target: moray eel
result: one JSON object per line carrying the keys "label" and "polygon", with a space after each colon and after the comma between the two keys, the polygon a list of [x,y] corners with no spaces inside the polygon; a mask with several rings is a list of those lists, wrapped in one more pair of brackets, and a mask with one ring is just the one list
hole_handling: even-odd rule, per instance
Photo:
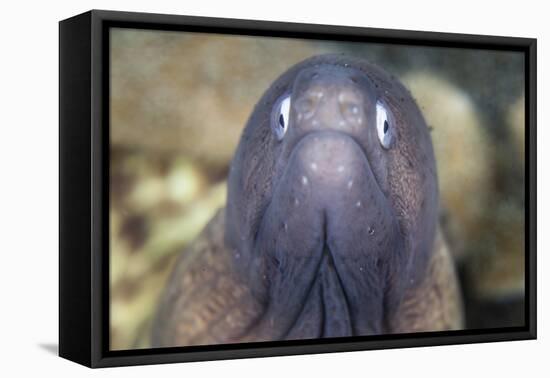
{"label": "moray eel", "polygon": [[433,149],[428,128],[420,111],[408,90],[387,72],[365,61],[343,55],[323,55],[310,58],[292,67],[276,80],[257,103],[244,130],[229,171],[227,207],[218,213],[195,242],[179,258],[162,297],[153,325],[152,347],[355,336],[455,329],[462,327],[461,301],[453,263],[438,228],[438,186]]}

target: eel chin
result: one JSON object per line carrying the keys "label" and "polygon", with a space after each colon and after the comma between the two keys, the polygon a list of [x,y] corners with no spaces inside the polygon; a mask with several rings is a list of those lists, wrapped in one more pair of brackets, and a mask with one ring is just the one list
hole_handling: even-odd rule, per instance
{"label": "eel chin", "polygon": [[271,202],[264,215],[257,237],[257,249],[263,255],[266,312],[258,326],[265,339],[293,339],[377,334],[383,332],[384,303],[388,284],[388,267],[392,266],[392,261],[402,249],[399,228],[390,203],[381,190],[362,147],[348,134],[332,131],[319,131],[306,134],[294,147],[283,174],[276,184]]}

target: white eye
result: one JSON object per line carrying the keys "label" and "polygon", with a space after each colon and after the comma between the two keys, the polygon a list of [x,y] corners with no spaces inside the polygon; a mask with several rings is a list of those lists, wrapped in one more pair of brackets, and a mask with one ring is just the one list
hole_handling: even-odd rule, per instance
{"label": "white eye", "polygon": [[376,120],[377,134],[380,142],[382,146],[386,149],[390,147],[392,140],[392,136],[393,132],[392,128],[386,107],[382,102],[378,101],[376,105]]}
{"label": "white eye", "polygon": [[278,102],[279,105],[276,108],[274,124],[274,131],[278,139],[278,140],[282,140],[288,128],[290,111],[291,97],[292,96],[288,95]]}

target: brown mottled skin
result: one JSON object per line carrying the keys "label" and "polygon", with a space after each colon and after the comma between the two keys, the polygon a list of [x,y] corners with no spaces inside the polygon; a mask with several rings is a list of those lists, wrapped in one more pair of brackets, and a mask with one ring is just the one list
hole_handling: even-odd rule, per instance
{"label": "brown mottled skin", "polygon": [[[434,155],[427,126],[410,93],[394,78],[379,68],[365,61],[341,55],[325,55],[311,58],[292,67],[274,82],[257,104],[245,128],[230,171],[227,207],[219,212],[193,244],[180,256],[162,297],[153,327],[152,342],[153,347],[398,333],[458,329],[462,327],[461,301],[452,259],[437,227],[438,194]],[[279,135],[278,123],[282,100],[291,95],[286,133]],[[383,141],[377,125],[380,103],[388,114]]]}

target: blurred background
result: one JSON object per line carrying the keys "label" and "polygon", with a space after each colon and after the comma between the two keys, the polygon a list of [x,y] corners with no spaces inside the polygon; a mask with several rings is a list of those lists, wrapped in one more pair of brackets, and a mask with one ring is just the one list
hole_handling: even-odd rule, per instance
{"label": "blurred background", "polygon": [[198,234],[226,199],[226,179],[229,163],[247,119],[255,103],[275,78],[293,64],[316,54],[339,52],[366,58],[399,78],[411,91],[430,126],[437,162],[441,199],[441,225],[456,261],[465,304],[466,328],[473,329],[524,325],[525,216],[524,169],[524,62],[522,53],[464,49],[372,44],[122,29],[111,29],[110,292],[111,303],[110,324],[112,350],[148,347],[149,326],[160,294],[175,259]]}

